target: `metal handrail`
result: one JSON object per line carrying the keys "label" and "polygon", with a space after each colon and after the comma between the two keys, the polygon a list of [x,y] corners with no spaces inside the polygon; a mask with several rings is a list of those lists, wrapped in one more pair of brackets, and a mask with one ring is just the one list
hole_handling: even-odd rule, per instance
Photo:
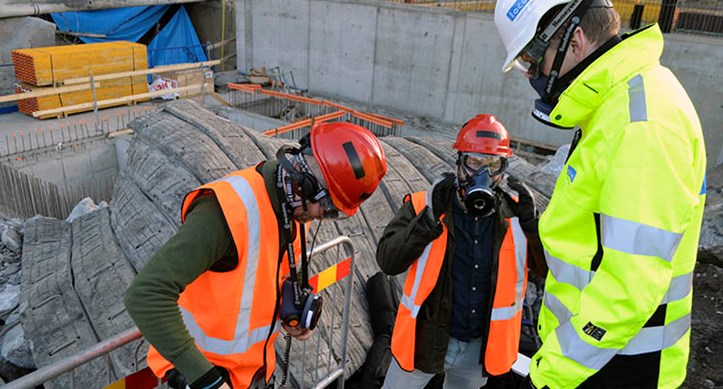
{"label": "metal handrail", "polygon": [[65,373],[70,371],[79,366],[94,359],[107,354],[114,350],[142,337],[138,327],[134,327],[118,334],[111,338],[104,340],[84,351],[43,367],[31,373],[9,383],[3,386],[3,389],[31,389]]}
{"label": "metal handrail", "polygon": [[[355,260],[354,257],[354,248],[352,240],[346,236],[341,236],[322,244],[314,248],[313,251],[308,253],[309,259],[313,253],[320,253],[342,244],[347,250],[351,258],[350,269],[345,286],[345,294],[342,315],[342,322],[341,326],[342,330],[340,342],[340,365],[337,369],[330,371],[328,375],[320,380],[313,388],[324,388],[330,384],[338,377],[337,388],[344,389],[344,375],[346,360],[347,340],[350,316],[351,297],[353,281]],[[302,378],[302,386],[303,384],[303,376]]]}

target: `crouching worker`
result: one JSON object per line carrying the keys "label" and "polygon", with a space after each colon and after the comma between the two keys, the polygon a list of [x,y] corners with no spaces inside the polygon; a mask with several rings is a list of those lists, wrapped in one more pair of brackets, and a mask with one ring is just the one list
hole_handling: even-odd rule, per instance
{"label": "crouching worker", "polygon": [[[297,306],[300,317],[285,313],[282,307],[282,288],[285,293],[304,249],[305,233],[309,221],[351,216],[376,189],[386,172],[386,160],[378,139],[365,128],[349,123],[315,124],[310,133],[299,141],[300,148],[282,147],[277,154],[277,159],[263,162],[200,187],[187,195],[182,206],[182,224],[175,235],[156,253],[135,279],[124,297],[127,310],[151,346],[147,358],[148,365],[158,377],[167,376],[172,387],[210,388],[265,388],[271,385],[275,364],[274,342],[279,332],[278,320],[283,319],[281,327],[293,337],[303,340],[309,337],[319,313],[305,310],[303,304]],[[287,307],[290,300],[299,300],[299,289],[292,289],[293,298],[283,300],[283,307]],[[301,294],[301,301],[310,296]]]}
{"label": "crouching worker", "polygon": [[499,188],[511,154],[509,137],[505,128],[493,115],[478,115],[463,126],[459,132],[454,147],[458,152],[456,174],[445,174],[426,191],[407,195],[403,205],[386,228],[378,245],[377,260],[382,270],[389,275],[401,274],[409,269],[401,298],[391,342],[393,359],[388,369],[383,388],[422,389],[436,373],[445,373],[444,388],[477,389],[486,384],[488,375],[498,375],[508,372],[517,358],[524,296],[526,290],[528,252],[540,263],[545,263],[537,233],[537,214],[531,192],[523,183],[510,177],[507,184],[519,193],[519,201]]}

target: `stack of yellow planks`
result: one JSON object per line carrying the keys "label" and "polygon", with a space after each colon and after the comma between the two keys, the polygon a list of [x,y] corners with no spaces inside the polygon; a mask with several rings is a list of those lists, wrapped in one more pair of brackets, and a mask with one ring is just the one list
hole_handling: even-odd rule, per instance
{"label": "stack of yellow planks", "polygon": [[[146,45],[136,43],[119,41],[113,42],[60,46],[13,50],[12,55],[16,77],[20,81],[16,87],[17,93],[41,90],[45,87],[52,87],[62,85],[64,80],[75,78],[148,69]],[[20,100],[18,104],[20,111],[30,115],[34,112],[76,105],[93,101],[93,91],[89,87],[87,90],[63,93],[43,97]],[[103,100],[148,93],[147,79],[144,75],[106,80],[95,90],[97,100]],[[59,116],[55,114],[39,117],[44,118]],[[65,112],[69,115],[83,110]]]}

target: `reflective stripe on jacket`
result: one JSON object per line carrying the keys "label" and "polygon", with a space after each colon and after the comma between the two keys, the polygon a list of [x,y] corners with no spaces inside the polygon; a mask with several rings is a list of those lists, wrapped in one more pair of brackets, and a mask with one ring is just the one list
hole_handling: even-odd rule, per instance
{"label": "reflective stripe on jacket", "polygon": [[[498,263],[494,296],[484,358],[485,370],[491,374],[496,375],[507,373],[517,358],[523,302],[526,289],[527,275],[527,241],[516,217],[506,219],[510,226],[503,240]],[[445,225],[440,236],[428,244],[420,257],[414,261],[408,271],[391,341],[392,353],[403,370],[414,371],[414,361],[417,317],[422,305],[436,285],[447,247],[448,230]],[[423,212],[427,204],[425,191],[412,194],[411,199],[416,213]]]}
{"label": "reflective stripe on jacket", "polygon": [[[189,193],[184,200],[182,211],[182,221],[194,200],[206,191],[212,191],[220,205],[238,253],[238,265],[233,270],[226,272],[206,271],[186,287],[178,300],[184,323],[199,349],[212,364],[226,368],[230,374],[234,388],[248,388],[255,373],[265,366],[266,381],[273,375],[275,363],[274,341],[280,330],[275,315],[276,304],[275,296],[279,295],[277,287],[288,272],[288,265],[285,255],[278,275],[279,243],[278,223],[262,176],[253,167],[232,173],[223,178],[200,187]],[[151,346],[147,358],[148,364],[157,376],[161,377],[173,366]],[[296,254],[300,255],[300,243],[297,238],[294,245]],[[277,289],[276,294],[269,292]]]}
{"label": "reflective stripe on jacket", "polygon": [[685,91],[671,72],[658,63],[664,42],[659,28],[654,25],[637,31],[597,59],[566,89],[551,116],[561,125],[580,125],[583,136],[559,176],[550,203],[539,221],[539,231],[549,267],[539,325],[543,346],[533,358],[531,377],[537,387],[574,388],[584,383],[603,387],[679,387],[685,378],[689,349],[693,276],[705,197],[706,156],[701,128],[696,112]]}

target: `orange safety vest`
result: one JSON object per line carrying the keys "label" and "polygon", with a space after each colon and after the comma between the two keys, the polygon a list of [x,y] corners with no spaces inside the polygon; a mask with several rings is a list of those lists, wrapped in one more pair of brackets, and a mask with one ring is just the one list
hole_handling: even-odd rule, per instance
{"label": "orange safety vest", "polygon": [[[507,218],[510,227],[505,234],[499,254],[494,299],[491,313],[489,331],[487,335],[484,362],[485,371],[493,375],[499,375],[508,372],[517,358],[519,342],[523,302],[527,281],[527,240],[521,228],[517,217]],[[448,232],[447,228],[443,223],[443,232],[438,238],[428,244],[420,257],[411,265],[406,278],[403,294],[400,303],[391,342],[392,353],[402,369],[409,371],[414,370],[414,362],[417,316],[422,305],[435,286],[444,260],[447,248]],[[427,204],[425,192],[417,192],[410,197],[416,213],[422,212]]]}
{"label": "orange safety vest", "polygon": [[[270,380],[275,368],[274,342],[279,332],[278,318],[274,316],[276,302],[272,291],[282,284],[283,278],[289,273],[286,253],[278,275],[277,268],[279,256],[279,231],[276,217],[262,176],[253,167],[232,173],[223,178],[202,186],[189,193],[184,200],[182,211],[183,222],[190,206],[206,189],[213,191],[220,205],[238,253],[238,265],[230,272],[206,271],[186,287],[178,301],[184,323],[199,349],[212,364],[226,368],[230,374],[233,387],[237,389],[249,388],[255,373],[264,366],[264,347],[266,347],[266,381]],[[151,345],[147,357],[148,364],[157,377],[162,377],[174,366],[164,358]],[[294,243],[295,255],[300,256],[301,248],[298,233]]]}

